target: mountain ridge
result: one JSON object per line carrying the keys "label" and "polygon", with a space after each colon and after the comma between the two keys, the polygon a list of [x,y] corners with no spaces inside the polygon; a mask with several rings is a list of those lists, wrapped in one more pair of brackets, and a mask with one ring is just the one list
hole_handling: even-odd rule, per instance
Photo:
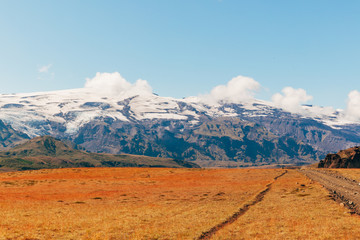
{"label": "mountain ridge", "polygon": [[119,154],[123,153],[145,155],[157,157],[165,157],[202,162],[206,166],[245,166],[278,163],[291,163],[300,164],[316,162],[330,152],[334,152],[360,143],[359,123],[344,121],[340,112],[327,113],[311,106],[302,106],[304,114],[288,112],[268,102],[255,99],[240,103],[219,102],[210,104],[195,98],[177,99],[155,95],[113,96],[102,95],[86,89],[75,89],[53,92],[5,95],[0,95],[0,119],[13,129],[30,137],[48,135],[61,139],[71,141],[92,152]]}

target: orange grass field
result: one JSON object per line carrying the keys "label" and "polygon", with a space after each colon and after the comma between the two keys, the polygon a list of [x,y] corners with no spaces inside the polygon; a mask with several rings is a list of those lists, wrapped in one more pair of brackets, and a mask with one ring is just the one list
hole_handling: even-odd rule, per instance
{"label": "orange grass field", "polygon": [[320,185],[311,181],[298,172],[293,170],[276,181],[261,203],[255,205],[234,223],[226,227],[218,232],[213,239],[360,239],[360,217],[356,215],[351,215],[349,210],[340,206],[340,204],[330,199],[328,192]]}
{"label": "orange grass field", "polygon": [[339,173],[343,176],[347,178],[355,180],[360,183],[360,169],[346,169],[342,168],[344,169],[326,169],[329,171],[335,171]]}
{"label": "orange grass field", "polygon": [[271,188],[262,201],[253,206],[233,223],[226,226],[214,235],[213,239],[356,239],[360,237],[360,217],[349,214],[347,210],[329,198],[327,191],[317,184],[310,181],[295,170],[288,170],[288,173],[274,181],[274,178],[285,171],[281,169],[175,169],[153,168],[79,168],[73,169],[41,170],[0,174],[0,239],[196,239],[204,232],[225,220],[245,204],[250,201],[270,183],[274,182]]}

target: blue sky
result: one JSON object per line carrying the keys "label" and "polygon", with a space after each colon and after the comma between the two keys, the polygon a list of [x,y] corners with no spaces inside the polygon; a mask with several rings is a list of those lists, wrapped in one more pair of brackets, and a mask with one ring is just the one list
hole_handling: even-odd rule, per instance
{"label": "blue sky", "polygon": [[262,88],[256,98],[268,100],[285,87],[302,88],[314,98],[308,103],[339,108],[345,108],[348,93],[353,90],[360,90],[359,82],[360,78],[360,1],[305,0],[301,1],[275,0],[271,1],[209,0],[173,0],[89,1],[0,0],[0,93],[29,92],[66,89],[84,87],[85,79],[94,77],[97,72],[119,72],[127,81],[134,82],[140,78],[148,81],[156,93],[162,96],[183,97],[208,93],[215,86],[226,83],[231,79],[239,75],[251,77],[261,84]]}

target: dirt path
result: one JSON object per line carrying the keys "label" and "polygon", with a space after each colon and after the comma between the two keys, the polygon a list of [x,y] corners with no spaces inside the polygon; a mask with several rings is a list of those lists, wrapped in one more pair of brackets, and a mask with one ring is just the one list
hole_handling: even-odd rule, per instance
{"label": "dirt path", "polygon": [[280,177],[286,174],[287,170],[284,171],[284,172],[274,178],[274,181],[266,185],[266,188],[255,196],[255,197],[250,203],[246,204],[223,222],[220,223],[209,230],[205,232],[204,231],[198,239],[203,240],[210,239],[212,235],[213,235],[218,231],[228,225],[234,222],[241,216],[245,214],[250,208],[252,206],[262,201],[267,192],[271,189],[271,185]]}
{"label": "dirt path", "polygon": [[346,178],[339,173],[333,171],[316,169],[304,169],[300,171],[311,179],[321,184],[330,191],[334,200],[338,200],[342,202],[349,208],[352,210],[352,213],[360,214],[360,187],[359,183],[354,180]]}

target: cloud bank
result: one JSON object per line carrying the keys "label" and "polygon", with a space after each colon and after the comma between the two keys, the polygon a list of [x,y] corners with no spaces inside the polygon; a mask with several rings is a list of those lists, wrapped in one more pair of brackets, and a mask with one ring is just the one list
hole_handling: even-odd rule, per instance
{"label": "cloud bank", "polygon": [[[152,88],[146,80],[139,79],[134,83],[130,83],[117,72],[111,73],[101,73],[97,72],[94,78],[86,78],[85,89],[94,91],[98,94],[125,97],[135,96],[136,95],[149,96],[153,94]],[[214,104],[223,102],[228,103],[244,103],[252,101],[257,90],[261,88],[260,83],[249,77],[241,76],[237,76],[224,85],[219,85],[213,88],[209,94],[187,98],[210,104]],[[302,105],[307,103],[313,99],[304,89],[300,88],[296,89],[292,87],[286,87],[282,89],[281,93],[277,93],[272,96],[272,101],[274,105],[292,113],[300,113],[306,116],[329,115],[333,115],[336,111],[331,107],[326,107],[314,106],[308,109]],[[345,110],[341,111],[339,117],[347,121],[360,121],[360,91],[354,90],[348,94],[347,106]],[[39,68],[43,72],[47,72],[52,64]]]}
{"label": "cloud bank", "polygon": [[299,113],[303,112],[302,104],[304,104],[313,99],[313,97],[307,94],[305,90],[301,88],[297,89],[295,89],[291,87],[286,87],[282,89],[282,95],[281,93],[277,93],[272,96],[272,100],[274,104],[288,111],[295,113]]}
{"label": "cloud bank", "polygon": [[109,73],[101,73],[97,72],[94,78],[86,78],[85,88],[88,89],[94,90],[99,94],[116,96],[117,95],[121,96],[150,95],[152,94],[152,89],[146,80],[139,79],[133,84],[129,82],[121,76],[119,72]]}
{"label": "cloud bank", "polygon": [[220,85],[213,88],[209,94],[201,96],[199,97],[208,102],[217,102],[238,103],[245,102],[250,100],[254,98],[255,92],[262,86],[258,82],[251,78],[242,76],[237,76],[229,81],[226,85]]}

